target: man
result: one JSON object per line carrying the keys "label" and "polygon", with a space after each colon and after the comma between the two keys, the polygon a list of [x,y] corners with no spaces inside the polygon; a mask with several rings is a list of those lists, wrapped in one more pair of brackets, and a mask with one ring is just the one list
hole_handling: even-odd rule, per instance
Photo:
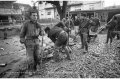
{"label": "man", "polygon": [[79,35],[78,31],[79,33],[78,29],[79,30],[80,19],[79,16],[75,16],[74,24],[75,36],[73,39],[74,42],[77,42],[77,38],[76,40],[78,33]]}
{"label": "man", "polygon": [[80,20],[79,30],[79,34],[81,38],[82,47],[80,48],[84,49],[85,47],[85,52],[84,50],[85,53],[88,52],[88,44],[89,36],[88,38],[89,33],[89,29],[91,25],[94,25],[94,22],[89,19],[85,17],[85,16],[84,14]]}
{"label": "man", "polygon": [[74,20],[75,29],[75,33],[77,36],[78,30],[79,26],[78,28],[79,24],[79,17],[77,16],[75,16],[75,22]]}
{"label": "man", "polygon": [[65,24],[68,29],[69,27],[69,31],[71,35],[71,30],[75,29],[74,28],[74,24],[71,18],[67,18],[66,23]]}
{"label": "man", "polygon": [[[114,18],[115,16],[117,21],[116,30],[119,31],[120,31],[120,14],[117,14],[112,17]],[[117,40],[120,40],[120,34],[118,32],[117,35]]]}
{"label": "man", "polygon": [[106,42],[107,44],[110,38],[110,43],[111,45],[112,41],[116,34],[112,32],[115,30],[117,23],[117,18],[115,16],[114,19],[112,19],[108,22],[106,27],[108,30],[107,34],[107,38]]}
{"label": "man", "polygon": [[100,27],[100,22],[99,18],[95,17],[94,17],[92,14],[91,19],[94,23],[95,21],[95,25],[91,27],[93,28],[91,29],[94,33],[95,32],[99,29],[97,28]]}
{"label": "man", "polygon": [[[39,43],[40,45],[40,40],[38,38],[39,35],[42,35],[43,31],[42,33],[42,28],[40,24],[37,22],[38,16],[37,11],[35,9],[31,9],[29,10],[30,20],[26,22],[25,22],[21,28],[20,37],[20,42],[23,44],[25,44],[27,57],[29,61],[28,70],[29,68],[30,72],[32,72],[36,70],[37,69],[38,59],[38,55],[40,47]],[[28,75],[32,75],[32,73],[31,73]]]}
{"label": "man", "polygon": [[4,40],[7,39],[7,28],[4,28]]}
{"label": "man", "polygon": [[[66,52],[67,58],[68,60],[72,60],[70,59],[69,50],[66,45],[67,45],[68,41],[68,36],[67,32],[66,32],[61,28],[57,26],[54,26],[54,27],[50,29],[51,28],[47,27],[45,29],[46,34],[47,33],[49,38],[53,41],[55,45],[55,49],[57,49],[55,51],[59,50],[59,49],[61,46],[64,50],[65,48],[65,54]],[[58,58],[58,54],[59,53],[55,52],[55,57],[54,55],[55,61],[59,61],[57,60]]]}
{"label": "man", "polygon": [[89,39],[90,37],[89,42],[91,40],[91,36],[94,40],[94,42],[97,37],[97,34],[93,34],[97,32],[99,27],[100,27],[100,22],[99,18],[95,17],[92,15],[90,19],[91,20],[96,24],[94,25],[92,25],[90,29],[91,33],[92,32],[94,33],[92,34],[91,35],[89,31]]}

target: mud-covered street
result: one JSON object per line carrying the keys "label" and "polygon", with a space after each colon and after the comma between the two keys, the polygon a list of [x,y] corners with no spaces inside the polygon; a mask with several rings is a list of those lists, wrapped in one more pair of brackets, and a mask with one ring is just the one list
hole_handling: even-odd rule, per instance
{"label": "mud-covered street", "polygon": [[[25,75],[25,74],[18,77],[29,77],[42,78],[40,77],[47,78],[115,78],[113,77],[117,78],[120,77],[119,58],[119,50],[120,49],[116,48],[120,46],[119,43],[120,41],[115,39],[114,40],[111,46],[110,45],[105,43],[106,39],[106,34],[99,34],[95,42],[93,42],[89,43],[89,53],[83,53],[83,51],[81,48],[80,50],[81,44],[79,36],[77,36],[77,41],[76,45],[72,46],[72,52],[71,56],[72,60],[71,61],[67,60],[64,59],[59,62],[52,62],[52,60],[48,60],[42,64],[38,66],[37,72],[32,76]],[[19,36],[12,36],[5,40],[2,40],[1,38],[0,45],[0,63],[6,63],[8,64],[4,67],[0,67],[0,77],[17,77],[19,76],[15,74],[20,72],[13,72],[16,65],[26,58],[25,48],[24,45],[20,44],[19,40]],[[50,43],[52,44],[50,40],[49,40],[45,35],[44,40],[48,40],[44,42],[46,43]],[[20,65],[22,65],[21,63]]]}
{"label": "mud-covered street", "polygon": [[53,1],[31,0],[1,0],[0,3],[0,78],[120,78],[120,5],[119,1],[111,0],[95,0],[91,1],[87,0],[77,1]]}

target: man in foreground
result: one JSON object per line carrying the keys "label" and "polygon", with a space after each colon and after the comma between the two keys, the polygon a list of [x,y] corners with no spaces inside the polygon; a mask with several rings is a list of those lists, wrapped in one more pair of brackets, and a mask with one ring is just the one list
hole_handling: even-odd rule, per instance
{"label": "man in foreground", "polygon": [[38,38],[39,35],[42,35],[43,31],[42,33],[42,28],[40,24],[37,22],[38,16],[37,11],[35,9],[31,9],[29,10],[30,20],[26,22],[25,22],[21,28],[20,35],[20,43],[25,44],[27,57],[29,62],[28,63],[28,69],[30,73],[28,74],[30,75],[34,74],[31,72],[34,72],[37,68],[37,64],[39,63],[38,58],[38,53],[40,53],[40,40]]}

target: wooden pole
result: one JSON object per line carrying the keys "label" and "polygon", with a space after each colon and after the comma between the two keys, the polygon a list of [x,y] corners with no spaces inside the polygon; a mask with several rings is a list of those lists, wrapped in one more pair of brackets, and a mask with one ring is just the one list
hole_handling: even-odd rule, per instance
{"label": "wooden pole", "polygon": [[[42,32],[42,36],[41,47],[41,53],[40,51],[41,55],[41,56],[40,60],[41,58],[40,63],[40,67],[42,70],[42,62],[43,56],[42,58],[43,54],[43,50],[44,52],[43,45],[44,37],[43,39],[43,34]],[[39,9],[39,3],[38,4],[38,13],[39,16],[39,11],[40,7]],[[39,2],[37,1],[37,2],[34,3],[34,5],[35,7],[35,3]],[[40,19],[40,16],[37,17],[39,18],[37,19]],[[43,28],[43,27],[42,26],[42,28]],[[43,33],[43,30],[42,31]]]}

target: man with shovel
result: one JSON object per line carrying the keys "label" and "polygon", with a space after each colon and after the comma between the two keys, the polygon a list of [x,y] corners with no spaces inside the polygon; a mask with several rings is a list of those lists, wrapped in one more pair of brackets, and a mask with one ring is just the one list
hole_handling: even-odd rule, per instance
{"label": "man with shovel", "polygon": [[29,75],[33,75],[33,73],[31,73],[37,69],[37,64],[39,63],[38,60],[38,53],[40,53],[40,41],[38,37],[39,35],[43,35],[42,26],[37,22],[38,16],[37,10],[35,9],[31,9],[29,10],[30,20],[26,22],[25,22],[21,28],[20,35],[20,43],[25,44],[27,57],[29,62],[28,61],[28,65],[29,63],[28,68],[30,71]]}

